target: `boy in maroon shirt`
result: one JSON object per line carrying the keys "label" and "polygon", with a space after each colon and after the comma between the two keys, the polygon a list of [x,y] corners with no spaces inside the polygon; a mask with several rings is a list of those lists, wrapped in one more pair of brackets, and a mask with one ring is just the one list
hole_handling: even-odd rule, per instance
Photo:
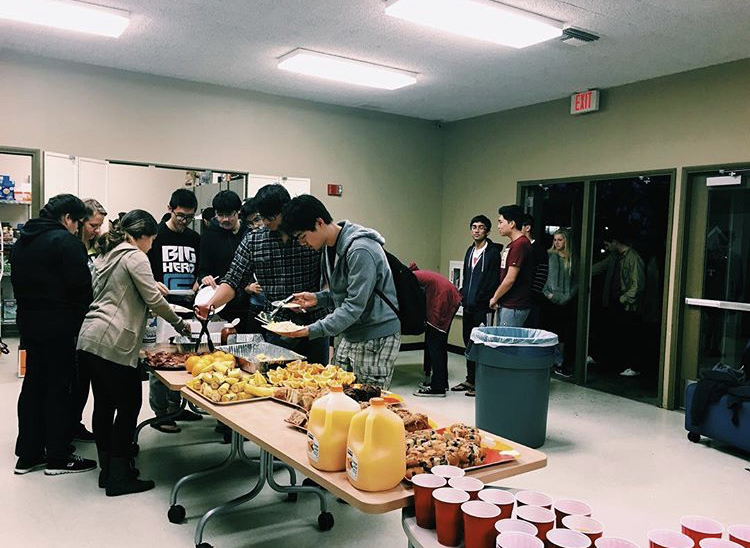
{"label": "boy in maroon shirt", "polygon": [[525,216],[523,211],[518,205],[507,205],[499,208],[498,229],[501,235],[507,237],[511,240],[501,254],[500,275],[500,284],[490,302],[490,308],[500,311],[497,325],[505,327],[523,327],[532,306],[532,297],[531,292],[534,274],[531,244],[521,230]]}

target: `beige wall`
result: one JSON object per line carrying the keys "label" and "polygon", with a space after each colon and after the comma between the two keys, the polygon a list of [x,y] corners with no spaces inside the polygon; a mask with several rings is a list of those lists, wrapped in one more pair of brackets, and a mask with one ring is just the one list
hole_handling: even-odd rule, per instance
{"label": "beige wall", "polygon": [[[569,114],[569,101],[565,99],[457,122],[448,126],[445,145],[443,211],[440,268],[446,272],[449,260],[461,258],[470,241],[466,222],[480,211],[495,220],[498,205],[515,202],[517,181],[556,178],[671,168],[678,168],[677,199],[682,200],[681,167],[750,161],[750,59],[731,63],[605,90],[600,112],[576,117]],[[459,319],[452,329],[450,342],[461,345]],[[670,293],[675,294],[674,276],[670,284]],[[674,304],[671,300],[667,312],[673,314]]]}
{"label": "beige wall", "polygon": [[335,218],[345,217],[380,230],[388,241],[388,248],[405,260],[415,260],[426,268],[438,268],[439,236],[424,237],[435,227],[442,207],[442,134],[426,121],[324,105],[255,93],[0,52],[0,144],[62,152],[88,157],[191,166],[312,178],[312,193],[322,196],[327,182],[345,185],[342,198],[323,198]]}

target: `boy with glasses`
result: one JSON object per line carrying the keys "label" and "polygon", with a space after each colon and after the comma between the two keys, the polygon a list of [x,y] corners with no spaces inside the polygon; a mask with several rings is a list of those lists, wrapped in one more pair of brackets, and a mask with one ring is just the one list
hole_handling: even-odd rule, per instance
{"label": "boy with glasses", "polygon": [[[188,226],[194,221],[198,204],[194,193],[187,189],[181,188],[172,193],[168,207],[169,218],[159,224],[158,231],[148,255],[154,277],[160,290],[170,303],[191,307],[193,299],[177,296],[168,296],[169,291],[194,289],[199,261],[200,236]],[[181,401],[180,392],[172,392],[152,375],[150,379],[149,403],[157,417],[173,414],[179,409]],[[154,428],[165,433],[176,433],[181,430],[173,420],[163,420],[150,424]],[[176,420],[201,420],[201,416],[184,409]]]}
{"label": "boy with glasses", "polygon": [[[201,239],[201,252],[197,278],[204,285],[217,287],[217,283],[228,271],[234,257],[236,250],[248,231],[248,226],[240,219],[240,212],[242,205],[240,197],[234,192],[230,190],[222,190],[211,200],[215,216],[205,229]],[[237,326],[238,333],[246,333],[249,313],[249,290],[245,289],[237,292],[235,297],[219,315],[229,322],[239,317],[240,322]]]}

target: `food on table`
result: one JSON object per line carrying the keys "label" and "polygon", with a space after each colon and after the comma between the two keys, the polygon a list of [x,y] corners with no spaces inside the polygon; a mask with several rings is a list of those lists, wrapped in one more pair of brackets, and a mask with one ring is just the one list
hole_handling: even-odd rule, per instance
{"label": "food on table", "polygon": [[320,364],[311,364],[305,361],[297,360],[289,363],[284,367],[279,367],[268,370],[267,374],[269,382],[274,385],[292,388],[321,388],[336,384],[344,386],[351,384],[355,381],[355,375],[334,365],[324,366]]}
{"label": "food on table", "polygon": [[148,366],[157,368],[168,369],[180,369],[187,368],[187,361],[196,356],[194,354],[186,353],[175,353],[163,351],[153,352],[145,351],[145,361]]}
{"label": "food on table", "polygon": [[407,433],[415,432],[421,430],[425,430],[430,428],[429,420],[427,416],[421,413],[412,413],[406,409],[393,409],[393,411],[402,418]]}
{"label": "food on table", "polygon": [[486,449],[481,446],[481,435],[478,429],[459,423],[447,427],[441,432],[431,429],[420,430],[406,435],[406,476],[409,480],[413,475],[428,472],[436,465],[451,465],[466,468],[479,465],[483,463],[487,455]]}
{"label": "food on table", "polygon": [[307,412],[300,410],[295,410],[290,416],[285,419],[285,422],[297,427],[302,428],[306,428],[308,417]]}
{"label": "food on table", "polygon": [[283,387],[274,389],[273,397],[277,399],[304,409],[307,413],[311,409],[313,402],[317,399],[329,393],[329,388],[313,388],[307,387],[298,389],[286,387]]}
{"label": "food on table", "polygon": [[403,478],[406,470],[405,429],[402,419],[387,408],[382,398],[372,398],[370,407],[359,412],[351,420],[347,444],[346,465],[347,478],[355,488],[366,491],[381,491],[390,489],[398,485]]}
{"label": "food on table", "polygon": [[273,395],[274,389],[260,372],[249,374],[236,367],[236,362],[232,355],[218,351],[211,354],[207,354],[194,361],[191,367],[194,378],[185,383],[189,388],[216,403],[227,403],[259,397],[269,397]]}
{"label": "food on table", "polygon": [[292,333],[298,331],[305,326],[298,325],[291,321],[282,321],[278,322],[272,321],[266,325],[266,328],[271,331],[277,333]]}
{"label": "food on table", "polygon": [[358,403],[343,393],[341,385],[330,387],[330,392],[314,401],[310,410],[307,431],[308,460],[314,468],[324,471],[343,471],[345,467],[348,431],[352,417],[361,411]]}
{"label": "food on table", "polygon": [[[404,408],[395,408],[390,402],[385,402],[386,406],[402,418],[406,432],[412,432],[430,428],[429,420],[427,416],[421,413],[413,413]],[[279,388],[274,395],[274,399],[279,399],[300,407],[310,399],[308,398],[303,399],[303,390],[284,388]],[[308,419],[307,410],[296,410],[284,421],[294,426],[305,427]],[[360,409],[366,409],[371,406],[369,402],[359,402]],[[319,394],[310,392],[316,398],[326,394],[328,391],[321,391]]]}
{"label": "food on table", "polygon": [[363,385],[352,386],[348,386],[344,391],[345,394],[356,401],[361,402],[369,402],[373,398],[381,396],[381,390],[379,387],[368,384],[361,384]]}

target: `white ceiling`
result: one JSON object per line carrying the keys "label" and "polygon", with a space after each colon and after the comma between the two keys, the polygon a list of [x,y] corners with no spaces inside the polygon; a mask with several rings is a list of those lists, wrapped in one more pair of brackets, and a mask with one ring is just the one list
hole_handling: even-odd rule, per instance
{"label": "white ceiling", "polygon": [[[263,92],[333,104],[372,109],[427,119],[450,121],[564,97],[577,90],[595,87],[603,88],[749,57],[750,0],[506,0],[509,4],[553,18],[602,36],[599,41],[576,49],[555,40],[520,50],[455,37],[386,16],[382,0],[93,0],[97,3],[131,11],[131,25],[119,39],[108,39],[0,20],[0,47],[60,59]],[[276,69],[276,59],[298,47],[326,52],[418,72],[418,84],[395,91],[372,90],[293,74]]]}

